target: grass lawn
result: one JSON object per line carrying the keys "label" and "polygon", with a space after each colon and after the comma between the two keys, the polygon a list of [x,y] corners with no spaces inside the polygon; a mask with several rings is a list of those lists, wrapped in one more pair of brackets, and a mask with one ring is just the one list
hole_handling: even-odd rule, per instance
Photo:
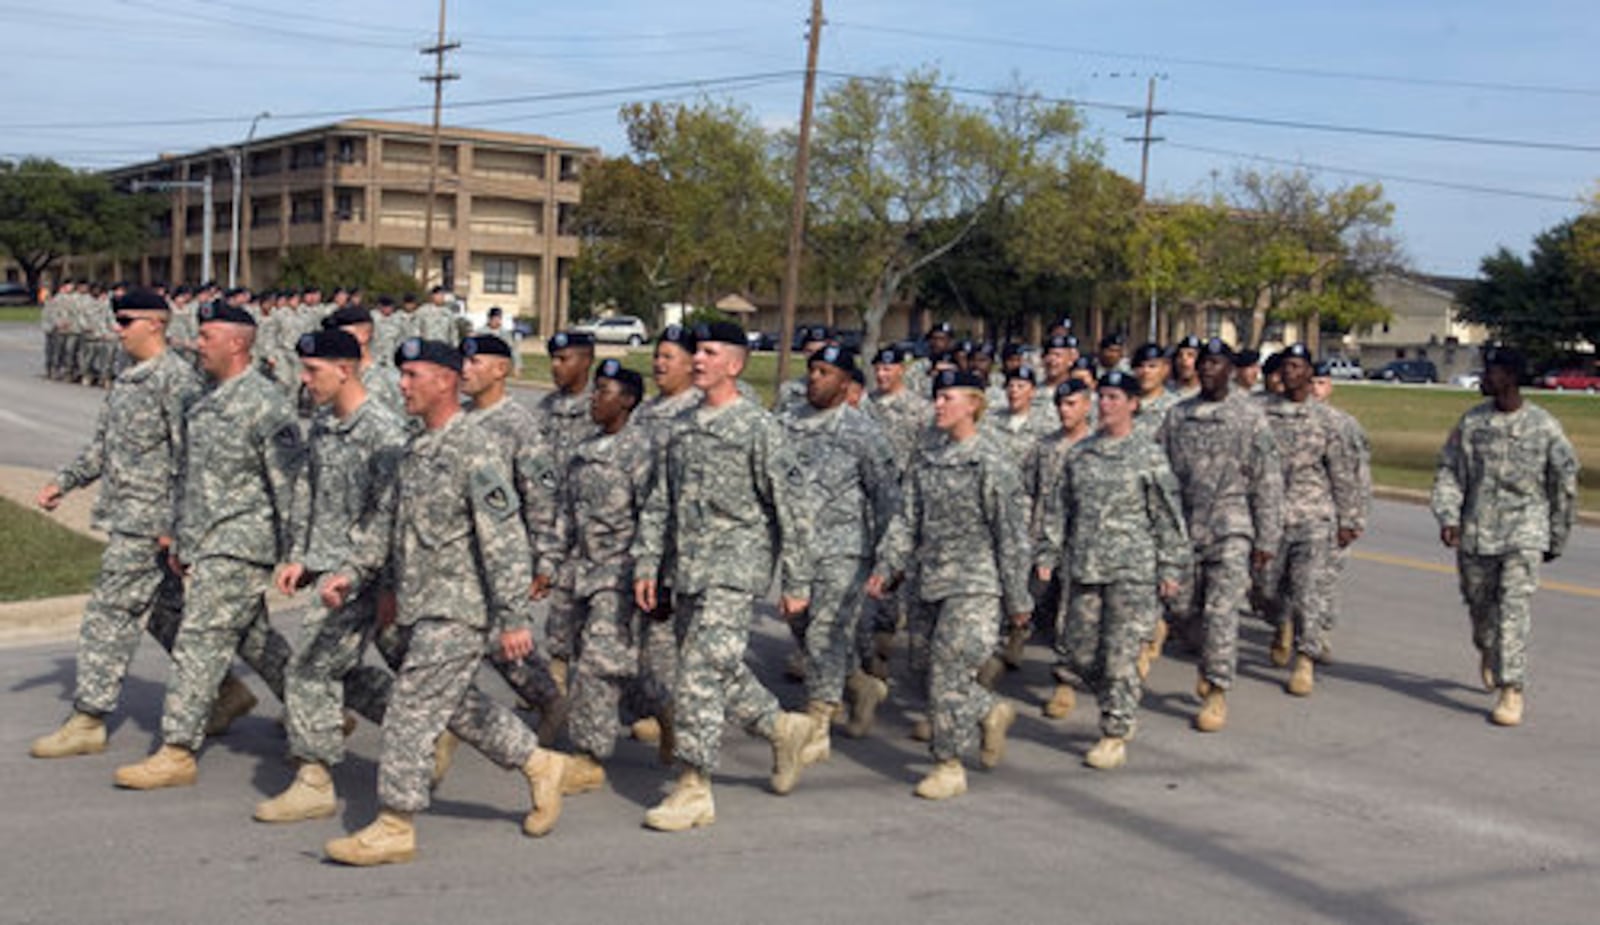
{"label": "grass lawn", "polygon": [[[1375,481],[1380,484],[1428,490],[1439,449],[1462,413],[1483,399],[1473,391],[1404,386],[1352,385],[1338,384],[1332,402],[1358,418],[1367,431],[1372,443]],[[1580,508],[1600,512],[1600,400],[1590,396],[1561,394],[1529,389],[1524,392],[1525,399],[1552,412],[1561,422],[1583,465],[1580,475]]]}
{"label": "grass lawn", "polygon": [[0,602],[20,601],[88,592],[98,571],[103,544],[54,523],[44,516],[5,499],[0,499],[0,535],[5,538],[0,547]]}
{"label": "grass lawn", "polygon": [[0,322],[29,322],[38,324],[41,314],[41,308],[37,306],[0,306]]}

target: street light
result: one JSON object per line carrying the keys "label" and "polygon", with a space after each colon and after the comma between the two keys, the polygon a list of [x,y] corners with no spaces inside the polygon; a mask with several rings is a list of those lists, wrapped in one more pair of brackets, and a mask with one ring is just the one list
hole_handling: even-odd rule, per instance
{"label": "street light", "polygon": [[261,120],[272,116],[269,112],[264,111],[253,117],[244,144],[230,150],[229,161],[232,174],[232,195],[231,228],[228,279],[228,284],[231,289],[238,285],[238,271],[240,251],[241,218],[244,178],[244,156]]}

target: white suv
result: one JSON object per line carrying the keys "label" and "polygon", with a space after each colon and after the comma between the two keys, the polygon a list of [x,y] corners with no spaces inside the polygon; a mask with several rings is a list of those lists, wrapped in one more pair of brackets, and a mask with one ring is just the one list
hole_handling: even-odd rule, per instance
{"label": "white suv", "polygon": [[610,318],[593,320],[573,326],[570,330],[591,334],[598,343],[612,343],[639,346],[646,342],[649,338],[648,330],[642,320],[633,316],[617,316]]}

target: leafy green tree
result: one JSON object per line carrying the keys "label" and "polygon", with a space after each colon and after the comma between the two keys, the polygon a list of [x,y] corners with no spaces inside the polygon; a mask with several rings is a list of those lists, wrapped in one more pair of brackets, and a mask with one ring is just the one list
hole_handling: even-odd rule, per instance
{"label": "leafy green tree", "polygon": [[163,206],[157,199],[118,192],[104,175],[75,170],[48,159],[28,158],[18,161],[0,161],[0,249],[21,267],[30,290],[38,291],[43,274],[67,255],[129,256],[137,252],[146,235],[151,217]]}
{"label": "leafy green tree", "polygon": [[1503,247],[1481,261],[1478,277],[1460,296],[1462,320],[1484,324],[1496,338],[1519,346],[1538,362],[1550,361],[1570,351],[1578,341],[1600,342],[1600,215],[1593,211],[1539,233],[1528,258],[1520,257]]}
{"label": "leafy green tree", "polygon": [[276,285],[283,287],[302,287],[315,285],[329,291],[337,287],[361,288],[371,293],[392,295],[397,298],[407,294],[419,294],[420,286],[416,278],[402,269],[393,257],[375,249],[359,248],[338,248],[327,250],[316,247],[291,248],[282,263]]}

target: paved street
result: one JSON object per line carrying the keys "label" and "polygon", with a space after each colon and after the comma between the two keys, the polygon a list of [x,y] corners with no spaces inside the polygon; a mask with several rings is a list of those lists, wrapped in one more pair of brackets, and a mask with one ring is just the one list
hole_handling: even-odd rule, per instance
{"label": "paved street", "polygon": [[[1103,774],[1079,762],[1096,737],[1092,705],[1059,722],[1040,719],[1037,706],[1050,689],[1044,648],[1002,685],[1023,707],[1005,763],[994,772],[970,771],[970,794],[942,805],[909,795],[929,760],[895,709],[868,741],[836,740],[832,762],[809,769],[790,798],[766,793],[766,744],[730,730],[717,786],[718,823],[688,835],[664,835],[639,828],[667,775],[639,743],[621,742],[608,789],[571,800],[555,834],[538,842],[519,834],[527,796],[520,779],[465,751],[420,826],[418,863],[370,871],[340,869],[319,861],[322,841],[371,819],[378,730],[362,725],[336,778],[346,803],[336,819],[272,828],[250,822],[251,805],[288,783],[276,701],[252,678],[263,705],[204,753],[197,787],[145,794],[114,791],[111,770],[148,752],[159,721],[166,658],[147,640],[136,661],[107,753],[51,763],[27,758],[27,743],[66,715],[74,668],[70,641],[0,651],[0,819],[0,922],[278,922],[313,917],[350,923],[423,921],[846,922],[1590,922],[1600,898],[1600,805],[1594,786],[1600,751],[1592,710],[1600,698],[1600,530],[1579,527],[1566,558],[1548,568],[1536,606],[1527,725],[1511,731],[1491,727],[1452,570],[1424,508],[1381,502],[1348,576],[1335,656],[1310,699],[1289,698],[1265,656],[1266,629],[1250,623],[1227,731],[1206,737],[1191,731],[1193,666],[1168,658],[1155,667],[1127,769]],[[99,393],[39,379],[36,333],[0,325],[0,464],[52,467],[70,456],[90,425]],[[769,608],[758,618],[753,660],[786,702],[798,706],[804,692],[774,676],[789,643]]]}

